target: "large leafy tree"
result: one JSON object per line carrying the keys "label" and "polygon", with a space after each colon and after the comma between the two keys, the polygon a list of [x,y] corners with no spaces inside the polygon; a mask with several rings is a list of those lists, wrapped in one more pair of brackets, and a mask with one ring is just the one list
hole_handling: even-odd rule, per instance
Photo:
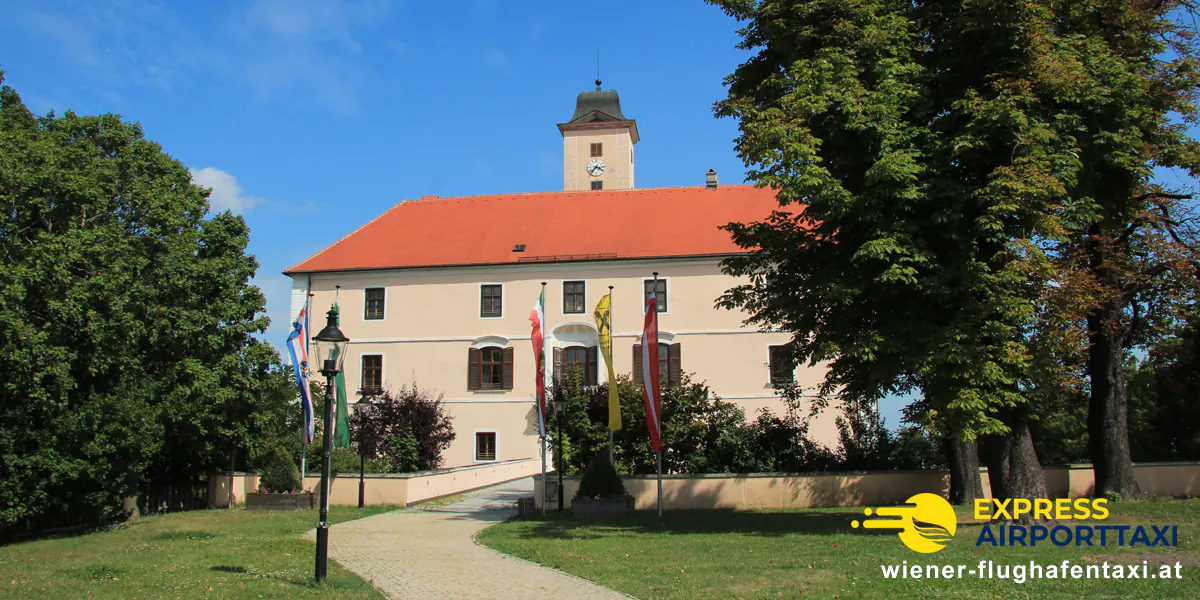
{"label": "large leafy tree", "polygon": [[1021,385],[1034,361],[1028,341],[1034,335],[1044,294],[1055,274],[1050,249],[1081,211],[1066,201],[1082,166],[1068,134],[1072,126],[1039,100],[1062,73],[1052,68],[1060,57],[1051,35],[1055,13],[1036,2],[900,2],[889,0],[756,2],[751,0],[713,0],[744,24],[741,47],[754,54],[728,78],[729,96],[717,104],[717,115],[738,118],[741,135],[735,142],[754,182],[775,188],[784,209],[763,222],[729,226],[735,241],[752,252],[727,262],[727,272],[750,280],[722,297],[721,305],[746,309],[754,322],[792,331],[796,359],[829,366],[822,392],[837,393],[848,402],[872,401],[889,392],[921,389],[928,417],[963,442],[980,438],[995,497],[1044,496],[1045,487],[1029,428],[1033,408]]}
{"label": "large leafy tree", "polygon": [[1062,59],[1056,85],[1042,96],[1045,104],[1076,126],[1071,139],[1086,174],[1070,192],[1087,217],[1072,225],[1071,234],[1056,250],[1061,272],[1055,293],[1074,314],[1064,321],[1064,331],[1083,336],[1082,352],[1089,385],[1088,424],[1089,453],[1096,472],[1096,494],[1137,495],[1129,445],[1126,370],[1134,349],[1151,347],[1186,319],[1200,291],[1200,260],[1194,226],[1189,226],[1190,196],[1156,183],[1154,167],[1179,169],[1195,177],[1200,174],[1200,146],[1187,135],[1186,127],[1200,122],[1195,103],[1200,87],[1200,62],[1191,1],[1090,0],[1057,5],[1055,31]]}
{"label": "large leafy tree", "polygon": [[246,444],[257,415],[266,404],[282,411],[282,397],[267,393],[269,375],[281,376],[276,355],[250,336],[265,330],[264,297],[249,281],[258,263],[245,253],[249,233],[244,220],[227,212],[208,217],[207,191],[192,184],[187,169],[142,135],[141,128],[114,115],[80,116],[73,113],[35,117],[6,85],[0,89],[0,257],[5,275],[0,287],[0,528],[61,512],[92,512],[92,518],[110,518],[125,498],[152,482],[176,482],[225,464],[231,447]]}
{"label": "large leafy tree", "polygon": [[738,147],[757,182],[778,188],[781,204],[803,207],[763,223],[731,226],[735,239],[755,253],[729,263],[730,273],[751,276],[751,283],[730,291],[723,303],[750,309],[754,320],[793,331],[798,359],[831,360],[825,391],[840,390],[851,402],[901,388],[921,388],[925,417],[962,442],[981,434],[995,496],[1036,495],[1043,491],[1028,427],[1037,411],[1087,389],[1089,441],[1100,492],[1136,493],[1128,449],[1123,369],[1132,348],[1152,342],[1194,306],[1197,256],[1181,203],[1188,197],[1153,184],[1152,167],[1180,167],[1196,175],[1197,147],[1183,127],[1196,120],[1196,40],[1185,22],[1188,2],[951,0],[766,2],[718,0],[727,12],[745,22],[743,47],[757,53],[729,78],[730,97],[718,104],[718,114],[740,119]]}

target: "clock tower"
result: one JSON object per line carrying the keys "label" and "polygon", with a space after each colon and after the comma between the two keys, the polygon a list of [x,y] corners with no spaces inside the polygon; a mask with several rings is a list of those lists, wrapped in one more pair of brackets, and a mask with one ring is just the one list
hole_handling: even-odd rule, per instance
{"label": "clock tower", "polygon": [[584,91],[578,95],[575,113],[570,121],[557,125],[564,139],[564,190],[611,190],[632,189],[634,185],[634,146],[639,140],[636,122],[623,116],[616,90],[602,90],[600,79],[596,79],[596,90]]}

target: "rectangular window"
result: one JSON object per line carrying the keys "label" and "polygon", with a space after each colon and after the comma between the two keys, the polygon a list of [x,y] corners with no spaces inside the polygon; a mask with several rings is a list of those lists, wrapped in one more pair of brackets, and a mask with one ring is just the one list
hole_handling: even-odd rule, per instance
{"label": "rectangular window", "polygon": [[590,157],[603,157],[602,147],[602,143],[590,143]]}
{"label": "rectangular window", "polygon": [[481,317],[487,318],[498,317],[502,317],[502,285],[481,285]]}
{"label": "rectangular window", "polygon": [[776,384],[785,383],[793,381],[795,365],[786,346],[769,346],[769,367],[771,383]]}
{"label": "rectangular window", "polygon": [[477,432],[475,435],[475,461],[492,461],[496,460],[496,432]]}
{"label": "rectangular window", "polygon": [[385,311],[385,288],[367,288],[365,291],[365,307],[364,320],[380,320],[384,319]]}
{"label": "rectangular window", "polygon": [[513,386],[513,370],[514,348],[485,347],[483,348],[470,348],[468,358],[468,390],[511,390]]}
{"label": "rectangular window", "polygon": [[563,283],[563,310],[564,314],[581,314],[585,312],[585,283],[582,281],[569,281]]}
{"label": "rectangular window", "polygon": [[379,394],[382,390],[382,379],[383,355],[363,355],[361,367],[361,393],[366,394]]}
{"label": "rectangular window", "polygon": [[652,293],[655,293],[658,312],[663,313],[667,311],[667,283],[665,279],[658,279],[656,287],[655,280],[648,280],[644,281],[644,285],[645,293],[643,301],[643,306],[648,302]]}
{"label": "rectangular window", "polygon": [[602,190],[603,188],[603,182],[601,181],[592,181],[591,184],[591,190],[595,191],[598,190]]}

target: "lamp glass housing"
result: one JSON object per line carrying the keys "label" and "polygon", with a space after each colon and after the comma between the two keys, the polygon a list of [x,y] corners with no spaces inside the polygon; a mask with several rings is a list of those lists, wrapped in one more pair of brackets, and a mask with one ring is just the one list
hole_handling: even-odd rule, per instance
{"label": "lamp glass housing", "polygon": [[363,395],[354,405],[355,412],[361,415],[367,415],[374,403],[368,395]]}
{"label": "lamp glass housing", "polygon": [[331,309],[327,314],[327,326],[312,338],[315,343],[317,362],[315,366],[323,373],[336,373],[342,370],[349,340],[337,326],[337,312]]}

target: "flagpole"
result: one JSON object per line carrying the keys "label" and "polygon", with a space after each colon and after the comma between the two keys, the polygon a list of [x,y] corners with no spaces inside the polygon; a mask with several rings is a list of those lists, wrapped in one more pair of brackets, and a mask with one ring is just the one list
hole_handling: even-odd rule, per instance
{"label": "flagpole", "polygon": [[[656,452],[657,474],[657,504],[658,516],[661,522],[663,514],[662,493],[662,452],[661,449]],[[661,398],[661,383],[660,389],[656,390],[657,394],[658,405],[655,416],[657,421],[656,426],[661,446],[662,435]],[[653,272],[655,296],[657,293],[658,272]],[[655,334],[657,339],[657,332],[658,326],[656,313],[655,318]],[[659,365],[653,365],[651,368],[657,369]],[[657,299],[656,304],[653,309],[657,312]]]}
{"label": "flagpole", "polygon": [[[614,286],[608,286],[609,292],[609,332],[610,346],[609,359],[611,360],[615,355],[614,338],[615,330],[613,326],[613,314],[614,310],[613,303],[613,292]],[[610,465],[615,465],[614,458],[614,433],[610,425],[608,435],[608,449]],[[610,388],[617,383],[609,380],[608,384]]]}
{"label": "flagpole", "polygon": [[[547,514],[547,506],[548,500],[546,492],[547,486],[546,441],[545,433],[547,429],[546,425],[544,395],[544,390],[541,397],[537,398],[539,417],[541,424],[540,448],[541,456],[542,497],[541,502],[543,519]],[[541,282],[542,289],[540,298],[542,303],[543,321],[540,325],[542,332],[541,348],[539,354],[541,363],[545,364],[545,337],[546,325],[544,317],[544,294],[547,283]],[[542,378],[544,383],[544,372],[539,372],[539,365],[535,365],[535,375]],[[535,397],[537,394],[538,385],[535,385]],[[560,489],[556,491],[560,495],[564,492]]]}

